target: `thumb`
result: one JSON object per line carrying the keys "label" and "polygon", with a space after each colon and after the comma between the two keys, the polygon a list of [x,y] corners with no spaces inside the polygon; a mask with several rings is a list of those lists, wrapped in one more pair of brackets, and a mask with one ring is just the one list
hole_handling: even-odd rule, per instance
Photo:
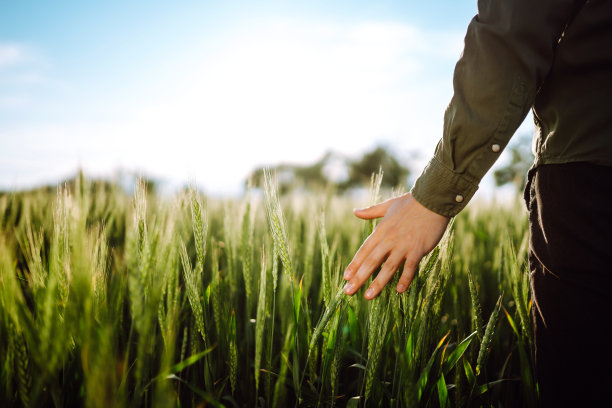
{"label": "thumb", "polygon": [[353,210],[354,214],[359,218],[367,220],[372,219],[383,217],[392,203],[394,199],[390,199],[383,202],[366,208],[358,209]]}

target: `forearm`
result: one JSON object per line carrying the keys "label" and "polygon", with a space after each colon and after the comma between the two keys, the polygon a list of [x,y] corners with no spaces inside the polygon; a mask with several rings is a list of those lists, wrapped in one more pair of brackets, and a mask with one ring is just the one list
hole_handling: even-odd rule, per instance
{"label": "forearm", "polygon": [[553,62],[556,46],[566,25],[583,2],[566,0],[562,1],[494,0],[479,1],[479,13],[470,23],[465,39],[464,51],[456,66],[453,79],[454,95],[445,113],[443,135],[430,162],[416,182],[412,192],[415,198],[426,207],[442,215],[453,216],[463,209],[477,190],[480,180],[497,159],[524,118],[532,105],[538,88],[544,80]]}

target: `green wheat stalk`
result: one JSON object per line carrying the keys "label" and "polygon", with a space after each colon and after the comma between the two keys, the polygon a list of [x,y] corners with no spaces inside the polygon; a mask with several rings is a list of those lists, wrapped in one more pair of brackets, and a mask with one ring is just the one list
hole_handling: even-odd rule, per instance
{"label": "green wheat stalk", "polygon": [[256,394],[258,394],[261,362],[264,344],[264,338],[266,315],[267,298],[266,297],[268,288],[267,287],[267,273],[265,259],[265,251],[262,247],[261,256],[261,269],[259,293],[257,308],[255,333],[256,331],[255,340],[255,348],[254,371],[256,390]]}
{"label": "green wheat stalk", "polygon": [[480,343],[484,342],[483,341],[484,334],[483,332],[484,328],[484,324],[482,318],[482,310],[479,298],[477,289],[470,271],[471,270],[467,269],[470,296],[472,304],[472,320],[477,332],[477,336]]}
{"label": "green wheat stalk", "polygon": [[495,327],[497,323],[501,306],[502,298],[503,294],[499,296],[499,297],[489,319],[483,338],[480,349],[478,354],[476,370],[477,376],[481,371],[481,370],[485,365],[489,354],[495,331]]}
{"label": "green wheat stalk", "polygon": [[185,281],[187,296],[192,309],[195,326],[204,341],[206,340],[206,334],[204,324],[203,310],[201,301],[202,297],[201,280],[198,279],[195,272],[192,268],[187,251],[186,247],[183,241],[181,239],[181,244],[180,255],[183,268],[183,273]]}

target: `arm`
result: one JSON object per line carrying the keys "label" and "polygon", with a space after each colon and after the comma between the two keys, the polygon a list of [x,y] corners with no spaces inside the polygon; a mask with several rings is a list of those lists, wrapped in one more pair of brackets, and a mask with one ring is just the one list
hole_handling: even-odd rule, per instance
{"label": "arm", "polygon": [[554,53],[563,31],[584,2],[576,0],[479,0],[479,13],[468,26],[463,54],[457,64],[454,73],[454,95],[445,113],[443,136],[436,149],[434,156],[416,182],[411,193],[363,210],[355,210],[355,215],[363,219],[384,218],[363,244],[347,268],[344,277],[349,282],[345,288],[346,294],[353,295],[381,263],[386,262],[364,296],[368,299],[376,297],[404,261],[404,269],[397,288],[398,292],[406,290],[422,257],[437,245],[451,217],[461,211],[474,194],[481,179],[497,158],[526,115],[554,60]]}
{"label": "arm", "polygon": [[544,81],[553,64],[555,51],[564,30],[585,1],[567,0],[541,0],[537,1],[521,0],[482,0],[478,2],[479,12],[468,26],[463,54],[456,66],[453,79],[454,95],[445,113],[443,136],[436,149],[434,156],[416,182],[412,192],[415,198],[428,208],[442,215],[453,216],[460,212],[473,196],[481,179],[497,159],[533,104],[538,90]]}

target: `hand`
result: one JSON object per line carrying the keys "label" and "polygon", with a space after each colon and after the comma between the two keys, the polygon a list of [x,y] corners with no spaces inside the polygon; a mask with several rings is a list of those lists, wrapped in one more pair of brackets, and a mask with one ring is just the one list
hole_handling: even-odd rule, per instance
{"label": "hand", "polygon": [[403,272],[397,286],[397,291],[401,293],[407,289],[416,273],[416,269],[421,259],[436,246],[441,239],[448,224],[449,218],[438,214],[423,206],[408,193],[367,208],[354,210],[356,216],[363,219],[371,219],[383,217],[373,232],[365,241],[355,255],[344,274],[344,279],[349,281],[344,290],[346,294],[351,295],[357,291],[374,271],[384,262],[383,266],[365,294],[365,298],[369,300],[375,298],[389,281],[404,260]]}

